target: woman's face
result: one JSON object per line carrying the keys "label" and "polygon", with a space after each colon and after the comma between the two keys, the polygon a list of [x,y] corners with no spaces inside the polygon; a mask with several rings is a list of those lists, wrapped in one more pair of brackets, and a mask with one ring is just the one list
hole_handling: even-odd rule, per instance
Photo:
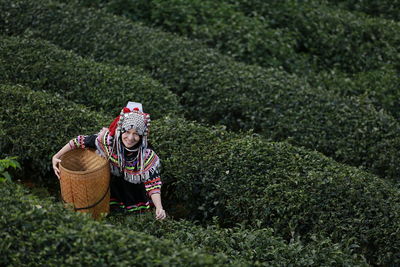
{"label": "woman's face", "polygon": [[122,136],[122,141],[125,147],[130,148],[131,148],[137,144],[140,140],[140,138],[139,134],[137,134],[135,129],[130,129],[130,130],[123,133]]}

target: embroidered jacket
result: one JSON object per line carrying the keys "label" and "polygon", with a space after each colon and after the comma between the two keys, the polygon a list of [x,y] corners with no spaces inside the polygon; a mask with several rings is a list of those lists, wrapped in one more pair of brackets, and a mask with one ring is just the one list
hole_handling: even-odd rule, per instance
{"label": "embroidered jacket", "polygon": [[114,137],[110,135],[108,130],[103,130],[98,134],[86,136],[81,135],[71,140],[69,144],[71,148],[92,148],[96,149],[96,152],[109,160],[112,174],[116,176],[123,176],[126,181],[137,184],[140,183],[144,183],[147,194],[150,196],[155,193],[160,193],[162,183],[160,177],[160,160],[156,153],[152,149],[148,148],[144,151],[144,157],[143,172],[141,168],[142,165],[140,161],[139,152],[135,153],[136,157],[131,157],[127,156],[124,162],[124,166],[120,166],[116,153],[113,149],[113,145]]}

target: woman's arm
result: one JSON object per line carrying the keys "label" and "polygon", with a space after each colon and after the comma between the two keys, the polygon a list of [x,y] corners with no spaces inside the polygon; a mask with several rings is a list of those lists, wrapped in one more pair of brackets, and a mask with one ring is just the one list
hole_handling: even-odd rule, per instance
{"label": "woman's arm", "polygon": [[[81,135],[71,140],[52,157],[52,161],[53,169],[59,180],[60,178],[59,163],[61,162],[60,157],[67,152],[74,149],[79,148],[91,148],[96,149],[96,138],[98,137],[98,133],[93,135],[85,136]],[[103,134],[108,130],[107,128],[103,128],[99,134]]]}
{"label": "woman's arm", "polygon": [[60,162],[61,162],[60,157],[67,152],[73,149],[70,145],[70,143],[67,143],[64,147],[59,150],[52,158],[52,163],[54,172],[56,176],[60,179],[60,171],[58,166]]}
{"label": "woman's arm", "polygon": [[161,198],[161,194],[157,193],[151,195],[151,198],[156,208],[156,219],[161,220],[165,219],[166,217],[166,213],[162,206]]}

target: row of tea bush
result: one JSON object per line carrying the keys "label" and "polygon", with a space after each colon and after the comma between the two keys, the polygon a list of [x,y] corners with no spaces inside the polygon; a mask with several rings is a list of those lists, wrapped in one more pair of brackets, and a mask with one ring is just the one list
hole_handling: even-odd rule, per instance
{"label": "row of tea bush", "polygon": [[350,250],[341,247],[340,244],[334,244],[330,240],[325,238],[319,239],[317,237],[307,245],[303,244],[297,240],[293,239],[288,243],[275,235],[274,230],[269,228],[249,229],[239,225],[232,228],[223,228],[219,226],[215,216],[214,223],[204,227],[186,220],[166,220],[162,222],[155,221],[152,214],[144,214],[146,215],[136,217],[128,216],[111,216],[107,218],[107,221],[119,226],[134,229],[137,231],[144,232],[163,239],[174,240],[174,242],[188,248],[200,248],[211,254],[220,253],[225,254],[232,263],[242,260],[249,262],[253,266],[307,266],[340,265],[362,266],[367,264],[356,254],[352,254]]}
{"label": "row of tea bush", "polygon": [[177,114],[182,111],[177,96],[170,91],[164,86],[150,77],[142,70],[130,67],[99,63],[89,59],[85,59],[69,51],[64,50],[45,41],[19,38],[11,38],[7,36],[1,36],[0,45],[0,83],[25,84],[35,90],[44,90],[54,94],[62,95],[66,99],[79,103],[98,111],[106,111],[115,114],[119,113],[123,105],[129,100],[146,103],[145,111],[151,113],[154,119],[169,114]]}
{"label": "row of tea bush", "polygon": [[298,50],[310,55],[319,67],[329,69],[333,67],[338,68],[343,71],[351,73],[376,69],[387,64],[393,64],[398,68],[398,60],[400,36],[399,32],[400,26],[396,21],[370,17],[356,12],[344,10],[332,5],[328,5],[321,1],[303,1],[293,0],[273,1],[251,0],[230,0],[229,2],[237,6],[239,10],[250,16],[260,16],[265,18],[273,28],[287,28],[297,36]]}
{"label": "row of tea bush", "polygon": [[102,8],[112,13],[126,16],[135,21],[143,21],[151,25],[161,27],[166,30],[186,35],[193,39],[201,39],[206,43],[236,58],[248,63],[269,67],[283,66],[288,70],[303,74],[308,72],[310,68],[319,69],[325,69],[338,68],[346,72],[355,72],[372,70],[390,63],[398,64],[396,59],[399,52],[399,25],[389,21],[371,18],[329,6],[321,1],[305,1],[289,0],[274,2],[270,2],[255,0],[209,1],[158,0],[129,2],[122,0],[76,0],[81,5]]}
{"label": "row of tea bush", "polygon": [[[222,53],[249,64],[257,64],[264,67],[282,67],[287,71],[296,73],[302,76],[306,75],[308,81],[315,87],[320,86],[345,96],[366,95],[373,100],[375,106],[386,110],[399,119],[400,112],[397,108],[400,104],[400,93],[397,89],[399,82],[398,72],[386,61],[379,62],[376,69],[368,64],[363,70],[355,74],[340,72],[340,65],[335,63],[324,67],[325,71],[321,73],[321,66],[315,63],[324,60],[324,54],[319,51],[301,51],[300,47],[304,47],[301,40],[308,40],[308,36],[302,36],[298,29],[293,29],[294,25],[289,28],[283,23],[273,27],[269,26],[269,16],[261,18],[256,16],[248,17],[236,7],[233,3],[209,1],[156,0],[148,1],[100,0],[94,1],[77,0],[78,5],[101,8],[111,13],[125,16],[134,21],[141,21],[151,26],[161,27],[165,30],[175,32],[193,39],[200,39],[208,45],[217,49]],[[360,60],[359,53],[371,59],[370,52],[366,49],[380,49],[384,51],[388,51],[387,47],[380,45],[387,40],[378,40],[376,34],[370,25],[370,20],[362,16],[352,16],[345,12],[338,10],[339,17],[343,22],[340,27],[350,27],[357,21],[358,28],[354,27],[345,31],[359,33],[350,40],[343,39],[342,30],[332,31],[339,24],[330,19],[321,30],[325,33],[319,36],[327,36],[338,39],[332,42],[330,39],[323,42],[329,45],[336,46],[334,51],[335,57],[341,56],[345,60],[349,60],[347,53],[348,48],[343,48],[345,52],[339,51],[336,45],[341,40],[351,44],[351,53],[354,61]],[[322,18],[313,16],[313,20],[304,20],[304,24],[315,24]],[[367,42],[368,46],[360,46],[356,42]],[[397,46],[398,42],[388,42],[388,46]],[[397,48],[388,50],[394,52],[393,56],[398,53]],[[313,9],[324,9],[320,6],[312,5]],[[317,49],[326,50],[316,43]],[[368,39],[368,41],[360,40],[361,37]],[[296,18],[301,15],[294,13]],[[335,14],[333,9],[329,14]],[[299,13],[303,9],[295,10]],[[273,7],[282,8],[278,5]]]}
{"label": "row of tea bush", "polygon": [[[49,164],[50,158],[45,154],[50,154],[58,149],[55,144],[60,146],[69,132],[72,136],[74,129],[89,132],[94,122],[101,126],[104,121],[97,112],[90,112],[81,106],[73,104],[62,99],[45,93],[28,91],[20,86],[2,86],[1,93],[10,97],[3,100],[16,108],[5,107],[2,112],[8,119],[1,118],[1,122],[6,124],[7,134],[15,132],[21,134],[13,134],[17,139],[8,140],[9,144],[13,148],[10,152],[19,155],[21,159],[38,158],[43,163],[31,162],[38,169]],[[83,253],[90,253],[84,259],[91,259],[93,247],[89,248],[92,244],[86,240],[87,236],[81,237],[82,243],[72,245],[68,247],[69,259],[59,258],[54,258],[53,249],[67,250],[64,246],[65,239],[73,241],[76,237],[67,237],[68,233],[77,228],[69,229],[58,228],[59,232],[51,231],[44,235],[43,231],[36,233],[42,227],[51,227],[49,219],[62,217],[59,210],[57,215],[45,210],[46,204],[40,203],[44,208],[37,219],[36,214],[32,215],[32,211],[27,203],[19,202],[20,206],[7,210],[14,215],[6,214],[1,218],[5,218],[4,225],[9,225],[26,227],[12,232],[3,232],[7,244],[14,243],[7,250],[3,263],[27,264],[35,262],[40,265],[46,259],[51,261],[69,263],[79,262],[79,249],[74,245],[83,245]],[[251,264],[280,265],[291,262],[300,265],[304,264],[317,265],[322,262],[331,262],[336,261],[350,264],[361,263],[360,259],[354,259],[348,254],[344,253],[336,246],[332,250],[330,241],[325,241],[325,246],[321,249],[318,245],[303,247],[298,241],[290,245],[286,245],[281,239],[273,237],[270,231],[261,231],[258,235],[267,238],[263,242],[270,248],[279,247],[279,251],[271,251],[267,256],[262,253],[253,251],[255,240],[250,240],[242,246],[254,244],[246,251],[240,250],[241,256],[249,254],[246,259],[255,261]],[[10,195],[6,194],[1,194],[8,202],[2,204],[3,208],[15,202],[15,198],[22,200],[30,198],[24,194],[22,198],[11,189]],[[27,241],[23,233],[27,226],[30,231],[34,231],[34,235]],[[87,221],[74,221],[78,228],[87,229]],[[240,257],[233,258],[229,257],[229,264],[236,264]],[[223,254],[223,250],[220,246],[212,248],[210,243],[208,250],[214,249]],[[26,216],[34,216],[29,218],[30,226],[20,225],[26,220]],[[19,252],[19,242],[23,242],[25,254]],[[2,152],[8,151],[6,142],[2,142]],[[37,234],[41,236],[38,243],[28,243],[38,238]],[[42,247],[48,242],[59,245]],[[188,232],[180,224],[181,234]],[[107,257],[108,263],[117,261]],[[33,255],[39,250],[46,250],[37,255]],[[129,258],[123,259],[128,262],[136,260]],[[59,225],[58,219],[54,219],[53,223]],[[25,168],[36,169],[25,164]],[[17,125],[12,125],[15,120],[19,121]],[[213,231],[209,230],[206,234],[211,235]],[[110,253],[120,254],[111,249]],[[107,246],[114,245],[113,240]],[[16,103],[26,108],[20,108]],[[3,141],[8,139],[1,136]],[[50,147],[53,151],[49,150],[46,146]],[[24,175],[32,175],[30,172]],[[175,246],[171,249],[179,249]],[[97,260],[103,261],[103,257]],[[195,249],[194,243],[191,247]],[[317,251],[323,254],[314,253]],[[13,104],[10,99],[14,99]],[[176,224],[172,223],[171,227]],[[195,229],[200,232],[199,228]],[[75,126],[72,122],[76,122]]]}
{"label": "row of tea bush", "polygon": [[[69,6],[46,0],[33,3],[22,0],[10,4],[0,1],[0,11],[5,15],[0,27],[0,31],[7,34],[23,34],[29,37],[38,37],[45,38],[67,49],[72,49],[80,54],[92,57],[97,60],[142,67],[178,95],[188,117],[202,122],[226,124],[230,129],[253,129],[271,140],[288,140],[293,144],[315,149],[340,161],[357,166],[362,166],[382,176],[396,178],[399,171],[398,157],[399,149],[399,126],[395,119],[383,112],[376,112],[373,106],[358,100],[339,97],[322,89],[310,87],[297,77],[275,69],[266,70],[256,66],[244,65],[203,46],[199,43],[184,39],[133,23],[120,17],[108,15],[99,11]],[[382,154],[382,149],[388,152]]]}
{"label": "row of tea bush", "polygon": [[[250,266],[244,261],[231,262],[223,253],[211,254],[199,249],[185,247],[170,240],[162,239],[124,227],[118,228],[109,224],[99,223],[82,214],[78,214],[68,210],[50,200],[37,198],[15,183],[3,182],[0,186],[0,225],[2,230],[0,234],[0,248],[2,252],[0,256],[0,266],[7,266],[226,266],[231,263],[238,266]],[[350,256],[348,261],[352,262]]]}
{"label": "row of tea bush", "polygon": [[400,121],[400,111],[398,107],[400,104],[400,91],[398,87],[400,83],[400,76],[397,71],[393,66],[388,65],[379,69],[351,74],[351,75],[333,70],[321,72],[315,75],[308,76],[307,79],[311,86],[324,88],[326,90],[336,93],[341,96],[348,97],[356,96],[369,99],[377,110],[384,110],[394,117],[398,121]]}
{"label": "row of tea bush", "polygon": [[147,25],[162,28],[167,31],[175,32],[193,39],[198,39],[210,46],[216,48],[221,52],[230,56],[237,60],[250,64],[255,64],[265,67],[282,67],[286,70],[294,72],[301,68],[310,70],[312,62],[308,62],[305,54],[296,53],[297,42],[294,35],[284,28],[273,29],[268,26],[269,22],[263,19],[249,17],[237,10],[234,5],[226,2],[205,0],[205,1],[196,0],[192,1],[172,0],[163,1],[159,0],[137,1],[111,0],[107,1],[99,0],[75,0],[80,6],[101,8],[110,13],[124,16],[133,21],[143,22]]}
{"label": "row of tea bush", "polygon": [[[339,164],[317,152],[312,152],[283,143],[271,143],[248,133],[237,134],[229,132],[220,127],[202,126],[174,116],[153,121],[150,141],[162,159],[164,184],[163,195],[167,209],[182,217],[199,220],[206,223],[214,216],[220,217],[222,227],[231,227],[239,223],[251,228],[272,228],[278,237],[288,240],[299,238],[307,245],[315,236],[327,238],[346,247],[354,247],[355,252],[362,255],[372,264],[386,264],[399,262],[400,241],[398,234],[400,203],[399,191],[388,182],[358,169]],[[43,92],[37,92],[18,86],[2,85],[0,95],[4,102],[1,107],[0,118],[4,131],[0,139],[1,158],[10,155],[19,156],[26,171],[23,175],[36,174],[56,182],[56,177],[51,175],[50,164],[52,155],[71,138],[79,134],[95,133],[112,120],[97,112],[93,112],[84,107]]]}
{"label": "row of tea bush", "polygon": [[298,241],[293,241],[289,244],[279,238],[274,237],[272,230],[264,229],[253,231],[242,229],[225,229],[213,227],[203,228],[188,222],[181,222],[170,220],[161,223],[155,221],[153,215],[127,216],[123,224],[115,222],[115,217],[111,216],[101,223],[96,222],[81,214],[75,214],[50,200],[35,197],[19,185],[3,181],[0,188],[0,203],[2,207],[0,223],[2,230],[0,234],[2,251],[0,262],[1,266],[85,265],[94,266],[250,266],[316,266],[327,265],[368,266],[363,258],[350,252],[327,240],[321,241],[305,246]]}
{"label": "row of tea bush", "polygon": [[372,16],[378,17],[395,20],[396,21],[400,21],[400,1],[396,0],[378,0],[380,1],[374,0],[342,0],[338,1],[326,0],[333,5],[338,6],[341,8],[345,8],[354,11],[363,12]]}

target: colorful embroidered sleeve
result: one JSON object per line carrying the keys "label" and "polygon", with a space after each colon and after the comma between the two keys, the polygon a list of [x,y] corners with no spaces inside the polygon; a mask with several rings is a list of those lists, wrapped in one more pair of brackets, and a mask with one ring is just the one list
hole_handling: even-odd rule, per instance
{"label": "colorful embroidered sleeve", "polygon": [[161,189],[162,183],[160,176],[160,161],[157,155],[154,151],[150,150],[151,151],[146,158],[145,168],[147,169],[149,174],[149,178],[144,183],[146,191],[149,197],[153,194],[159,194],[161,193]]}
{"label": "colorful embroidered sleeve", "polygon": [[148,181],[143,184],[145,184],[145,188],[147,193],[149,197],[153,194],[160,194],[161,192],[161,187],[162,183],[160,177],[157,178],[149,181]]}
{"label": "colorful embroidered sleeve", "polygon": [[82,148],[96,148],[95,142],[97,135],[92,135],[86,136],[80,135],[70,141],[69,144],[71,148],[71,149]]}
{"label": "colorful embroidered sleeve", "polygon": [[108,159],[109,158],[113,163],[117,162],[118,161],[114,158],[116,157],[112,157],[111,148],[113,142],[113,138],[110,134],[107,128],[104,128],[97,134],[95,142],[95,147],[101,156],[102,156]]}

